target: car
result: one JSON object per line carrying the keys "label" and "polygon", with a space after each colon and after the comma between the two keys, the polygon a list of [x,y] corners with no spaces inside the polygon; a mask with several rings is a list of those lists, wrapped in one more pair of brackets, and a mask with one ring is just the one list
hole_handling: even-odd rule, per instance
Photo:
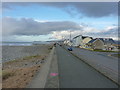
{"label": "car", "polygon": [[68,47],[69,52],[70,51],[73,51],[72,47]]}

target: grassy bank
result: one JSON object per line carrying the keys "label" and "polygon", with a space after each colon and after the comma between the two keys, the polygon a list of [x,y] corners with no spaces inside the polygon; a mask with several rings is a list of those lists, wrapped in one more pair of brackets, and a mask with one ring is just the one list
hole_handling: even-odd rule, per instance
{"label": "grassy bank", "polygon": [[112,54],[111,56],[117,57],[120,58],[120,54]]}
{"label": "grassy bank", "polygon": [[82,48],[90,51],[103,52],[120,52],[118,51],[114,51],[104,50],[96,49],[86,48]]}
{"label": "grassy bank", "polygon": [[117,52],[119,51],[115,51],[103,50],[99,50],[96,49],[92,51],[103,52]]}

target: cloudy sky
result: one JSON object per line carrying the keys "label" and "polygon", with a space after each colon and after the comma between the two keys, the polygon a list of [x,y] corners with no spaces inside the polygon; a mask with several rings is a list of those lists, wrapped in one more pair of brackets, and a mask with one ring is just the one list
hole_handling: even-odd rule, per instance
{"label": "cloudy sky", "polygon": [[2,29],[3,41],[44,41],[53,40],[68,39],[71,31],[72,37],[74,37],[77,35],[85,35],[96,38],[97,37],[101,37],[117,39],[118,30],[118,3],[116,2],[70,2],[53,2],[47,3],[49,2],[44,3],[40,2],[39,3],[35,2],[36,3],[30,2],[16,2],[18,3],[12,2],[6,2],[2,3],[2,18],[0,15],[0,19],[2,19]]}

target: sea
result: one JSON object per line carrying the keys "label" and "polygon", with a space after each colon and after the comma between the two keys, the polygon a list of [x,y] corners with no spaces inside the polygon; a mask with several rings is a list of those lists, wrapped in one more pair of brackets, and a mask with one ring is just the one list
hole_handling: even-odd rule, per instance
{"label": "sea", "polygon": [[52,42],[41,41],[39,42],[0,42],[0,46],[29,46],[33,45],[46,44],[50,44]]}

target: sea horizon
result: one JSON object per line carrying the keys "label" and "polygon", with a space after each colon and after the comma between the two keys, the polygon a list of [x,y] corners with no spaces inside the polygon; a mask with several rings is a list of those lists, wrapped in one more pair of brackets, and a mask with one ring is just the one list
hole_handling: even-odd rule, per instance
{"label": "sea horizon", "polygon": [[0,41],[0,46],[29,46],[33,45],[46,44],[50,44],[50,42],[46,41],[38,41],[34,42],[36,41],[28,42],[24,42],[20,41],[22,42],[18,41],[17,42],[13,41],[2,41],[1,43]]}

